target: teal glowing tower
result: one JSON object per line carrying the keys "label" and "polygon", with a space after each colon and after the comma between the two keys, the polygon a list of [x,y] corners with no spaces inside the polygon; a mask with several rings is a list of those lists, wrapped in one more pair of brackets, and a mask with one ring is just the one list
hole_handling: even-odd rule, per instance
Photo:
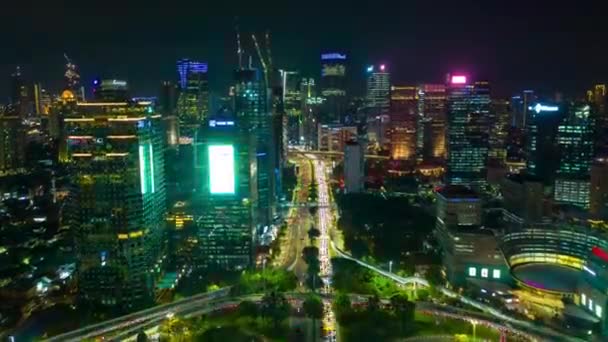
{"label": "teal glowing tower", "polygon": [[150,102],[80,102],[64,119],[66,153],[65,160],[71,186],[67,216],[75,237],[79,292],[81,300],[97,307],[108,307],[122,312],[134,310],[152,304],[155,283],[162,268],[162,246],[166,208],[164,179],[163,132],[160,115],[156,115]]}

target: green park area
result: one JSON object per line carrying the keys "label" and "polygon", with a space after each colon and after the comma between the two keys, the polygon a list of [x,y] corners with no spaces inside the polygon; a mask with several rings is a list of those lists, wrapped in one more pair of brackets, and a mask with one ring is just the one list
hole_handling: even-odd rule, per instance
{"label": "green park area", "polygon": [[366,303],[351,304],[349,297],[343,294],[338,294],[334,302],[337,320],[340,325],[340,333],[344,341],[357,341],[374,340],[381,341],[418,336],[439,335],[452,335],[464,341],[471,340],[474,335],[477,340],[499,341],[500,334],[497,330],[478,324],[474,328],[470,321],[429,315],[416,311],[416,304],[405,296],[400,294],[394,295],[388,300],[381,300],[376,296],[369,297]]}
{"label": "green park area", "polygon": [[424,240],[429,237],[435,224],[435,219],[429,212],[421,207],[414,205],[406,198],[393,198],[387,199],[382,196],[370,194],[337,194],[335,198],[340,210],[338,226],[344,237],[344,246],[354,257],[378,263],[386,263],[393,261],[395,267],[413,272],[412,265],[416,264],[412,258],[421,251]]}
{"label": "green park area", "polygon": [[226,304],[223,309],[214,313],[191,318],[175,317],[168,318],[159,328],[161,341],[249,341],[285,341],[289,333],[287,321],[291,308],[284,295],[273,292],[265,295],[259,304],[249,301],[243,301],[239,303]]}

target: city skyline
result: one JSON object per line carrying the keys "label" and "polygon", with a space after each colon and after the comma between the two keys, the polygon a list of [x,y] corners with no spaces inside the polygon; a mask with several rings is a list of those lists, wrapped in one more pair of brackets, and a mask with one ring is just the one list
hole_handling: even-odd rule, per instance
{"label": "city skyline", "polygon": [[[40,82],[51,90],[60,91],[64,52],[68,54],[80,68],[83,84],[88,85],[97,77],[127,79],[134,96],[157,95],[160,80],[176,80],[175,61],[181,58],[208,61],[211,92],[217,94],[225,94],[233,67],[236,63],[235,14],[239,15],[239,24],[245,51],[258,60],[248,35],[269,30],[272,36],[272,47],[278,67],[299,71],[304,76],[320,78],[318,54],[327,50],[345,50],[350,56],[349,88],[359,95],[363,95],[366,66],[370,63],[386,63],[395,83],[431,83],[442,81],[445,74],[454,71],[469,72],[474,79],[487,79],[493,82],[495,92],[504,98],[526,88],[538,89],[547,94],[559,90],[568,95],[581,95],[579,89],[608,78],[608,68],[601,58],[608,51],[599,43],[607,30],[594,23],[596,12],[567,7],[557,8],[546,3],[496,5],[451,4],[447,3],[432,5],[415,4],[408,7],[386,5],[369,15],[325,16],[291,5],[273,6],[261,16],[260,9],[252,5],[237,6],[240,13],[230,13],[222,10],[202,11],[202,5],[192,5],[189,11],[176,11],[151,4],[143,8],[134,4],[124,6],[120,13],[113,12],[113,6],[94,5],[84,8],[41,5],[34,8],[18,22],[9,15],[3,14],[0,26],[6,53],[0,55],[0,74],[10,75],[18,64],[29,82]],[[8,82],[0,82],[0,98],[6,99],[8,95]],[[337,9],[337,5],[329,5],[328,9]]]}

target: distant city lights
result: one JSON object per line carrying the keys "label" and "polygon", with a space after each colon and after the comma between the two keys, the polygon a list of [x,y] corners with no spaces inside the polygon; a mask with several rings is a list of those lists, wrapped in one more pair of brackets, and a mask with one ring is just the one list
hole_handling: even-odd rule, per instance
{"label": "distant city lights", "polygon": [[380,69],[381,71],[385,71],[385,66],[383,63],[381,66],[380,64]]}
{"label": "distant city lights", "polygon": [[372,71],[373,73],[374,68],[373,64],[372,66],[368,66],[367,68],[367,72],[371,73]]}

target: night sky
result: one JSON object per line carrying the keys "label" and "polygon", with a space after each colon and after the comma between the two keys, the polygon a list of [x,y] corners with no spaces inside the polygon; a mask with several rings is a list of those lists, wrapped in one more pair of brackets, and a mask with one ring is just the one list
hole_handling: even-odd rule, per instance
{"label": "night sky", "polygon": [[222,1],[222,7],[211,6],[215,1],[164,1],[162,6],[152,1],[82,1],[70,3],[56,0],[38,6],[21,1],[19,7],[0,9],[0,102],[7,102],[10,72],[20,64],[28,81],[41,81],[45,87],[56,91],[62,86],[64,51],[77,63],[86,85],[98,76],[128,79],[133,96],[157,95],[161,79],[176,79],[175,60],[185,57],[209,61],[211,89],[216,93],[224,92],[231,78],[231,70],[236,64],[236,45],[234,35],[234,19],[238,14],[244,43],[248,53],[255,54],[248,35],[271,30],[274,59],[277,66],[301,71],[304,76],[319,76],[319,53],[326,49],[342,49],[350,54],[351,87],[356,91],[363,91],[365,64],[386,62],[392,73],[393,83],[441,82],[446,72],[459,70],[492,81],[496,95],[506,96],[527,87],[549,93],[559,90],[570,95],[579,95],[594,82],[608,82],[608,21],[598,2],[567,2],[571,7],[560,6],[561,1],[412,1],[378,2],[354,9],[356,1],[346,2],[284,1]]}

